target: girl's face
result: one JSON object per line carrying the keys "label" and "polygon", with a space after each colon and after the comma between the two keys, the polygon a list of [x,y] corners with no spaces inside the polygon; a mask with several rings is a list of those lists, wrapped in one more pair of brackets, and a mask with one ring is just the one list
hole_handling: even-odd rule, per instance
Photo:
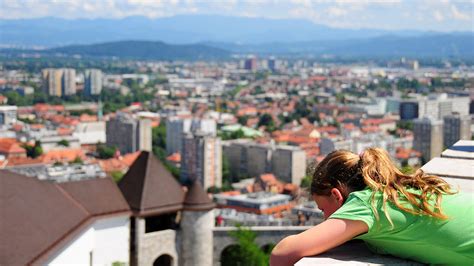
{"label": "girl's face", "polygon": [[335,194],[332,190],[329,196],[312,195],[313,199],[316,203],[318,207],[324,214],[324,218],[326,219],[330,216],[338,209],[342,206],[343,202],[342,195],[341,195],[338,190]]}

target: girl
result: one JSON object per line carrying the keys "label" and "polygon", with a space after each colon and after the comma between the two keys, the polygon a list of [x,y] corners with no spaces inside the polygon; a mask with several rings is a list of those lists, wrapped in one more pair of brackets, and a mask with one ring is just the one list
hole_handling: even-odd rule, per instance
{"label": "girl", "polygon": [[320,224],[302,233],[284,238],[273,250],[270,261],[271,266],[292,265],[303,257],[319,254],[355,238],[364,240],[373,251],[384,254],[388,254],[425,263],[438,264],[474,265],[474,196],[453,192],[448,184],[439,177],[427,175],[420,170],[412,176],[404,174],[398,170],[384,150],[377,148],[369,148],[360,156],[348,151],[335,151],[328,155],[315,169],[311,187],[311,194],[327,220]]}

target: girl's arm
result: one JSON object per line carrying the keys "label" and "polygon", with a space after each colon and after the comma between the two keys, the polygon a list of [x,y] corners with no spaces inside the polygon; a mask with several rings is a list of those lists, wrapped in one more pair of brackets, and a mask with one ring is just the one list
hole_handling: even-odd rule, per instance
{"label": "girl's arm", "polygon": [[303,257],[319,254],[342,244],[356,236],[367,232],[368,228],[367,224],[361,221],[348,220],[344,219],[328,219],[322,223],[299,234],[286,237],[277,244],[273,250],[271,255],[270,262],[270,266],[285,266],[294,264]]}

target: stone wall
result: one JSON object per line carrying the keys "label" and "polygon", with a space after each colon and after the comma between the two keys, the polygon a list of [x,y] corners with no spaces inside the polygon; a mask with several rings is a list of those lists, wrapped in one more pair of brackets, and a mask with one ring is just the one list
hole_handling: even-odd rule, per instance
{"label": "stone wall", "polygon": [[160,231],[145,233],[145,219],[140,218],[136,218],[136,231],[135,233],[137,238],[136,240],[137,260],[136,265],[147,265],[151,266],[156,259],[162,255],[168,255],[172,257],[173,261],[172,266],[178,266],[178,241],[176,241],[177,237],[177,231],[168,229]]}
{"label": "stone wall", "polygon": [[[251,230],[257,233],[256,243],[262,247],[269,244],[276,244],[282,239],[287,236],[299,233],[310,228],[305,226],[286,226],[282,227],[278,226],[266,227],[250,227]],[[236,227],[216,227],[213,231],[213,266],[220,266],[220,259],[222,251],[227,247],[236,243],[236,241],[229,235],[229,231],[233,231],[237,230]]]}

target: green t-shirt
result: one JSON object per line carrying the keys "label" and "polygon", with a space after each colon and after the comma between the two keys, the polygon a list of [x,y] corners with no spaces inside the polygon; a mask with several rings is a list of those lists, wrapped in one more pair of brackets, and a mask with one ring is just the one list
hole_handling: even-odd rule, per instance
{"label": "green t-shirt", "polygon": [[350,193],[346,202],[328,219],[335,218],[364,221],[369,229],[367,233],[358,236],[355,238],[364,240],[373,251],[383,254],[388,254],[425,263],[434,264],[474,265],[474,194],[465,194],[459,193],[452,195],[442,195],[442,210],[450,219],[442,220],[423,215],[414,215],[401,210],[387,201],[386,205],[387,211],[393,223],[393,227],[385,216],[382,206],[382,195],[379,191],[375,196],[376,208],[379,216],[377,220],[371,205],[372,190],[368,188],[364,190]]}

